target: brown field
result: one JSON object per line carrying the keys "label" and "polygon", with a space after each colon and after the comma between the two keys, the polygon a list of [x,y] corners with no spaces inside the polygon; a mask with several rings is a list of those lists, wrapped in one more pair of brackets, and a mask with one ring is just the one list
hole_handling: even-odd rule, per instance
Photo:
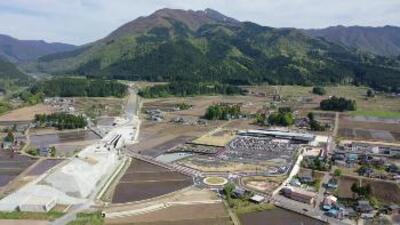
{"label": "brown field", "polygon": [[256,212],[240,215],[240,221],[242,225],[293,225],[297,224],[314,225],[322,225],[327,224],[315,219],[283,209],[279,208],[272,208],[274,209],[265,210],[260,212]]}
{"label": "brown field", "polygon": [[49,223],[48,221],[44,220],[19,220],[15,219],[17,220],[0,220],[0,224],[3,225],[28,225],[26,224],[33,225],[48,225]]}
{"label": "brown field", "polygon": [[106,220],[106,225],[189,225],[231,225],[232,223],[222,203],[214,203],[210,204],[200,204],[180,205],[176,205],[163,209],[145,214],[141,215],[110,220]]}
{"label": "brown field", "polygon": [[392,203],[399,204],[400,202],[400,188],[398,184],[388,181],[373,180],[367,179],[363,179],[362,183],[363,185],[370,184],[372,189],[372,195],[378,199],[378,200],[383,202],[386,203]]}
{"label": "brown field", "polygon": [[399,185],[393,182],[389,181],[371,179],[359,177],[347,176],[341,176],[339,180],[338,187],[338,197],[343,198],[352,198],[353,194],[351,190],[352,183],[357,183],[363,185],[370,184],[372,189],[372,196],[376,197],[380,201],[384,203],[393,203],[400,204],[400,189]]}
{"label": "brown field", "polygon": [[35,115],[38,114],[49,114],[55,112],[53,108],[51,106],[42,104],[37,104],[37,105],[20,108],[12,111],[1,116],[0,117],[0,121],[26,121],[33,120]]}
{"label": "brown field", "polygon": [[6,185],[20,174],[34,163],[37,161],[26,156],[15,153],[11,153],[7,151],[1,150],[0,151],[0,190],[2,187],[6,187]]}
{"label": "brown field", "polygon": [[148,121],[143,121],[141,128],[140,127],[139,143],[133,146],[132,150],[141,153],[155,156],[159,155],[173,147],[193,140],[196,138],[201,136],[214,129],[218,126],[224,122],[219,121],[215,121],[211,122],[206,126],[194,125],[190,125],[176,124],[168,122],[162,122],[160,123]]}
{"label": "brown field", "polygon": [[82,97],[78,98],[74,98],[75,100],[74,106],[76,110],[82,113],[84,113],[90,116],[119,116],[123,112],[124,106],[126,100],[123,98],[103,97]]}
{"label": "brown field", "polygon": [[179,190],[192,184],[192,178],[170,170],[147,163],[142,161],[134,160],[120,180],[115,189],[112,201],[114,203],[122,203],[138,201],[155,197]]}
{"label": "brown field", "polygon": [[360,179],[355,177],[343,176],[341,176],[338,182],[338,197],[341,198],[352,198],[353,196],[353,194],[351,190],[351,185],[352,187],[353,183],[359,183],[360,181]]}
{"label": "brown field", "polygon": [[145,100],[143,107],[145,109],[152,109],[156,108],[165,109],[169,109],[173,108],[176,104],[184,102],[193,106],[192,109],[175,112],[171,112],[171,115],[178,116],[189,116],[200,117],[204,115],[207,107],[213,104],[220,103],[242,104],[242,111],[246,113],[256,113],[260,108],[261,110],[267,99],[266,98],[251,96],[198,96],[194,97],[179,98],[177,97],[172,98],[150,99]]}
{"label": "brown field", "polygon": [[245,186],[251,189],[256,191],[260,191],[266,193],[272,193],[272,191],[276,189],[283,181],[285,177],[266,177],[258,176],[256,177],[245,177],[241,178],[241,180]]}
{"label": "brown field", "polygon": [[398,122],[390,120],[379,120],[367,118],[359,117],[353,117],[345,115],[341,115],[339,123],[339,136],[349,139],[356,140],[380,141],[393,142],[400,142],[400,127]]}
{"label": "brown field", "polygon": [[219,130],[219,129],[214,132],[209,134],[204,135],[194,140],[193,141],[192,143],[196,144],[213,146],[222,147],[224,147],[226,145],[235,138],[235,132],[230,130]]}

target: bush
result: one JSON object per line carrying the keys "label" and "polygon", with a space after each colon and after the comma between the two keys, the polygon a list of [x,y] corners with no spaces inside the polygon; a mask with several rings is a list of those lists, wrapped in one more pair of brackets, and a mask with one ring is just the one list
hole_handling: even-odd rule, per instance
{"label": "bush", "polygon": [[315,94],[320,95],[324,95],[326,94],[326,90],[322,87],[316,86],[318,87],[315,87],[312,89],[312,93]]}
{"label": "bush", "polygon": [[222,103],[220,104],[212,105],[207,108],[206,112],[204,117],[209,120],[227,120],[237,118],[241,115],[241,107],[238,105],[230,105]]}
{"label": "bush", "polygon": [[335,177],[340,177],[342,174],[342,170],[338,169],[335,169],[334,174]]}
{"label": "bush", "polygon": [[347,111],[355,111],[356,109],[356,102],[353,100],[348,100],[342,97],[339,98],[334,96],[332,98],[324,100],[320,102],[320,107],[323,111],[324,110],[341,111],[339,112]]}
{"label": "bush", "polygon": [[281,108],[280,107],[279,112],[273,113],[268,117],[268,122],[270,125],[285,126],[290,126],[294,124],[294,116],[291,111],[287,111],[287,108]]}

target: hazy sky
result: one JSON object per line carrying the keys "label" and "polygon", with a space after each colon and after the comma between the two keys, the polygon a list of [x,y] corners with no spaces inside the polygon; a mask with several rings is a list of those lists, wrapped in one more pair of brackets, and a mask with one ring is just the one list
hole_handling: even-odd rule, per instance
{"label": "hazy sky", "polygon": [[352,25],[375,26],[391,25],[400,26],[400,0],[0,0],[0,33],[14,36],[21,39],[41,39],[53,42],[63,42],[75,44],[82,44],[93,41],[103,37],[121,25],[138,17],[148,15],[159,8],[200,9],[211,8],[242,21],[250,21],[269,26],[280,27],[318,28],[341,24],[342,25]]}

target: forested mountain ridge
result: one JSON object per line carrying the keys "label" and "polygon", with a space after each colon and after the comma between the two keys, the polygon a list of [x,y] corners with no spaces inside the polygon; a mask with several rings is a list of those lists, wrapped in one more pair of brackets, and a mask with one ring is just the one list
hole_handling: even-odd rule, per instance
{"label": "forested mountain ridge", "polygon": [[40,58],[34,69],[52,73],[66,73],[111,79],[147,80],[152,81],[177,81],[182,80],[194,82],[203,81],[213,81],[232,84],[248,84],[265,82],[273,84],[299,84],[304,85],[342,83],[363,83],[378,89],[392,90],[400,86],[399,61],[369,54],[361,54],[342,45],[336,44],[317,38],[313,38],[298,29],[279,29],[261,26],[250,22],[239,22],[212,10],[200,11],[190,11],[162,9],[147,17],[141,17],[121,27],[103,39],[84,46],[74,51],[47,56]]}
{"label": "forested mountain ridge", "polygon": [[328,41],[343,45],[347,47],[361,50],[361,51],[373,53],[379,55],[391,57],[395,57],[400,56],[400,27],[391,26],[377,27],[372,27],[352,26],[348,27],[342,26],[336,26],[323,29],[314,29],[304,30],[305,32],[313,37],[317,37],[326,39]]}
{"label": "forested mountain ridge", "polygon": [[61,43],[48,43],[43,41],[29,40],[19,40],[10,36],[0,34],[0,56],[1,56],[9,61],[14,63],[28,61],[36,59],[42,56],[59,52],[69,51],[75,49],[77,46]]}
{"label": "forested mountain ridge", "polygon": [[17,68],[15,65],[0,57],[0,80],[9,80],[20,81],[24,81],[28,82],[31,78],[30,77],[19,70]]}

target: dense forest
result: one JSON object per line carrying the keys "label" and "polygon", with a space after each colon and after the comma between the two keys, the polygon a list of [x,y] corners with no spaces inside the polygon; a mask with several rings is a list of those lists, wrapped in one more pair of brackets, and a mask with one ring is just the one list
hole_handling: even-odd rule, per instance
{"label": "dense forest", "polygon": [[207,108],[207,109],[204,117],[209,120],[227,120],[239,118],[241,114],[241,109],[240,105],[233,105],[222,103],[218,104],[212,105]]}
{"label": "dense forest", "polygon": [[127,94],[127,86],[117,81],[112,81],[92,79],[76,78],[71,78],[67,77],[65,78],[59,78],[43,81],[36,84],[31,88],[31,92],[34,96],[39,93],[44,93],[45,96],[52,97],[56,96],[63,97],[109,97],[107,96],[122,97]]}
{"label": "dense forest", "polygon": [[201,82],[197,83],[193,82],[173,82],[166,84],[153,86],[144,88],[139,91],[139,95],[146,98],[153,98],[173,96],[185,97],[185,96],[208,95],[216,95],[220,94],[225,95],[240,95],[245,93],[245,91],[239,87],[231,85],[222,84],[216,83],[205,83]]}
{"label": "dense forest", "polygon": [[348,111],[352,111],[356,110],[357,107],[356,102],[355,100],[349,100],[342,97],[339,98],[335,96],[332,97],[321,101],[320,103],[320,107],[322,110],[341,111],[339,112]]}
{"label": "dense forest", "polygon": [[34,121],[39,123],[40,126],[46,126],[55,127],[61,130],[64,129],[72,129],[83,128],[87,125],[87,121],[85,117],[81,115],[76,116],[71,114],[61,113],[54,113],[49,115],[43,114],[39,114],[35,115]]}
{"label": "dense forest", "polygon": [[[38,68],[48,72],[76,74],[98,78],[113,79],[158,81],[171,82],[183,81],[190,82],[218,82],[222,84],[240,85],[259,84],[257,83],[311,85],[346,84],[367,85],[377,90],[392,91],[400,91],[400,64],[399,60],[360,53],[336,44],[310,37],[302,32],[295,29],[278,29],[262,26],[248,22],[225,23],[207,18],[209,22],[199,24],[195,27],[191,26],[193,21],[189,22],[183,18],[191,18],[193,12],[188,11],[184,12],[179,11],[165,14],[155,14],[148,19],[144,18],[136,22],[146,24],[146,29],[140,30],[132,21],[132,32],[128,29],[122,29],[115,32],[109,37],[77,50],[70,54],[49,56],[39,62]],[[166,94],[165,87],[153,91],[162,94]],[[155,20],[163,23],[153,24]]]}

